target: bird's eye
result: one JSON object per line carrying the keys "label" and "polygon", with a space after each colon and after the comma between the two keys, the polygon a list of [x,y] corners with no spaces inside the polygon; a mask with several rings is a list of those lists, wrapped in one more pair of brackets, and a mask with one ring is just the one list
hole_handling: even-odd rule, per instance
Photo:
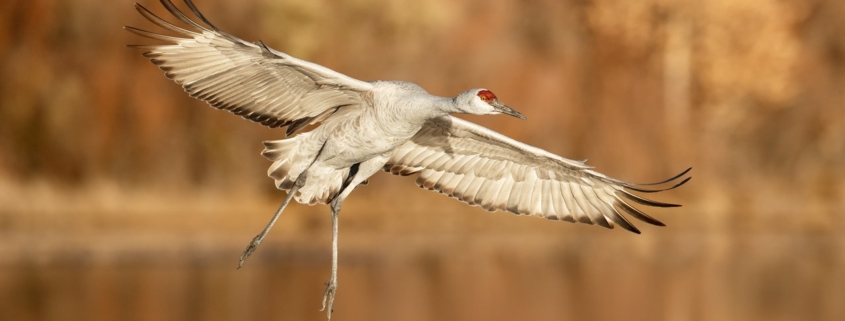
{"label": "bird's eye", "polygon": [[497,99],[497,97],[491,91],[485,90],[480,90],[477,95],[482,101],[490,103],[491,102]]}

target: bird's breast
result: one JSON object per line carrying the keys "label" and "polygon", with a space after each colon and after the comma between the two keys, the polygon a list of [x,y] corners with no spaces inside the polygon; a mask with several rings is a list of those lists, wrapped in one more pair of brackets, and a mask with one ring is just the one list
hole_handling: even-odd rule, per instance
{"label": "bird's breast", "polygon": [[387,121],[370,113],[361,113],[355,116],[328,122],[316,130],[325,130],[325,140],[319,160],[330,166],[337,168],[344,168],[383,155],[388,154],[409,140],[420,130],[421,124],[404,123]]}

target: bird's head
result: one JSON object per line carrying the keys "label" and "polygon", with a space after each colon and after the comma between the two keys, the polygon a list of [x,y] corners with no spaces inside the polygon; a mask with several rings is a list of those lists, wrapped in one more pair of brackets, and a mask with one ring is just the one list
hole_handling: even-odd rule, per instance
{"label": "bird's head", "polygon": [[505,105],[499,101],[495,94],[486,89],[471,89],[459,95],[456,99],[457,107],[461,113],[481,115],[486,115],[503,114],[508,115],[525,120],[525,116],[513,109]]}

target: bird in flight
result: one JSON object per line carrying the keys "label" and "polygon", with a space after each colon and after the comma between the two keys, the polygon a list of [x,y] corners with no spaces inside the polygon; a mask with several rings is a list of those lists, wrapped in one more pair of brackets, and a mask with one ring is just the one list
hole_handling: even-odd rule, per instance
{"label": "bird in flight", "polygon": [[[169,35],[128,27],[124,29],[140,36],[160,41],[165,44],[133,45],[129,47],[145,50],[144,55],[191,96],[217,108],[272,128],[285,128],[286,139],[264,142],[263,156],[273,162],[268,171],[278,189],[287,190],[287,196],[264,229],[250,243],[239,258],[239,269],[261,243],[291,199],[307,205],[330,204],[332,224],[332,266],[321,306],[330,321],[337,286],[338,218],[342,203],[354,189],[380,170],[403,176],[417,175],[416,184],[490,211],[500,211],[612,228],[616,225],[635,233],[641,233],[622,213],[654,225],[664,225],[631,204],[661,207],[680,206],[646,199],[631,192],[650,193],[673,189],[687,182],[689,169],[667,180],[650,184],[633,184],[596,172],[582,161],[571,160],[514,140],[489,129],[455,117],[450,114],[505,115],[526,119],[522,114],[504,104],[488,89],[478,88],[465,91],[454,97],[441,97],[430,94],[416,84],[399,81],[361,81],[314,63],[302,60],[270,48],[260,41],[248,42],[220,30],[205,18],[190,0],[184,2],[198,21],[189,17],[169,0],[160,0],[167,11],[185,25],[181,27],[161,18],[136,2],[135,8],[144,18],[175,35]],[[301,131],[313,123],[320,125],[307,132]]]}

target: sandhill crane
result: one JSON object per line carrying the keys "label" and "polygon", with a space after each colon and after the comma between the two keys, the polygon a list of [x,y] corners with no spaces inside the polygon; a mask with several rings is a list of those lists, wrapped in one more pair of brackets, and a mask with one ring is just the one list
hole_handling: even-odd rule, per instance
{"label": "sandhill crane", "polygon": [[[326,283],[322,306],[330,320],[337,287],[338,217],[342,203],[352,191],[380,169],[402,176],[418,174],[416,182],[422,188],[433,190],[490,211],[498,210],[556,220],[594,224],[609,228],[617,225],[636,234],[640,231],[623,216],[623,212],[655,226],[664,224],[627,203],[631,201],[644,205],[662,207],[680,206],[646,199],[629,192],[657,192],[675,188],[687,182],[689,177],[679,181],[689,169],[667,180],[651,184],[632,184],[598,173],[581,161],[570,160],[511,139],[494,131],[450,115],[454,113],[485,115],[503,114],[525,119],[523,115],[502,103],[487,89],[470,89],[452,98],[434,96],[412,83],[396,81],[360,81],[324,67],[272,49],[259,41],[251,43],[221,31],[206,19],[190,0],[184,0],[190,10],[205,26],[192,20],[168,0],[160,0],[165,8],[190,29],[177,26],[157,16],[139,4],[135,5],[140,14],[153,23],[178,35],[171,36],[129,27],[124,29],[141,36],[162,41],[167,44],[129,46],[145,50],[144,54],[192,97],[205,101],[212,106],[272,128],[286,127],[286,136],[291,136],[309,125],[320,123],[315,129],[286,139],[266,142],[262,155],[273,162],[267,173],[279,189],[288,191],[284,200],[262,232],[255,237],[241,255],[238,267],[255,251],[292,198],[303,204],[330,204],[332,224],[332,262],[330,279]],[[647,189],[644,185],[673,184],[667,188]]]}

